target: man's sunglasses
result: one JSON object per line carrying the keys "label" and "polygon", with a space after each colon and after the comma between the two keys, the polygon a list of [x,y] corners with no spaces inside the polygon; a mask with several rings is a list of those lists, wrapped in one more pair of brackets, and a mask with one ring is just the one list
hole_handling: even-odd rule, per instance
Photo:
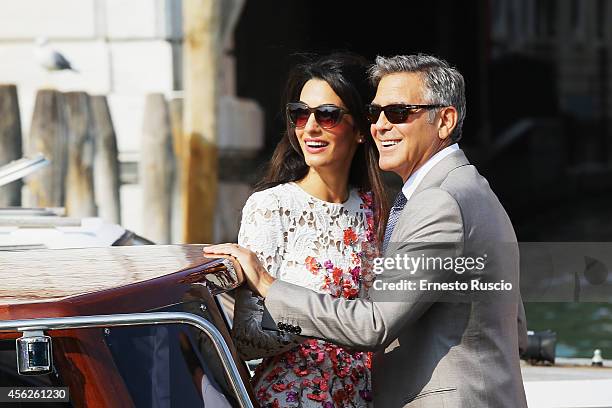
{"label": "man's sunglasses", "polygon": [[410,114],[416,113],[419,110],[423,109],[427,110],[444,107],[446,105],[432,104],[428,105],[408,104],[392,104],[384,106],[373,104],[368,104],[366,107],[366,115],[368,120],[371,124],[375,124],[378,120],[381,112],[384,112],[387,119],[390,123],[394,124],[405,123]]}
{"label": "man's sunglasses", "polygon": [[288,103],[286,107],[286,111],[291,124],[295,127],[300,129],[305,127],[311,114],[314,113],[315,119],[319,126],[324,129],[330,129],[337,125],[341,121],[343,114],[350,114],[347,110],[332,104],[323,104],[313,108],[310,107],[304,103],[298,102]]}

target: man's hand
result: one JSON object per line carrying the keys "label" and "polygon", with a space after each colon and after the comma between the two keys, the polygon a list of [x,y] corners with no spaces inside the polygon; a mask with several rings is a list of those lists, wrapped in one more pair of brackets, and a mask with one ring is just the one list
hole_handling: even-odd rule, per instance
{"label": "man's hand", "polygon": [[211,245],[203,248],[204,255],[210,254],[219,255],[228,255],[232,256],[238,260],[243,270],[247,280],[248,285],[253,292],[265,298],[269,288],[276,279],[269,274],[261,264],[256,254],[248,249],[232,243],[224,243],[226,244]]}

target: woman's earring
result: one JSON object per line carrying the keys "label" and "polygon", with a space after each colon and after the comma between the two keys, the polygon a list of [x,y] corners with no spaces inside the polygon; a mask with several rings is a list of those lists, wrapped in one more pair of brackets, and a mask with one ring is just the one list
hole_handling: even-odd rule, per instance
{"label": "woman's earring", "polygon": [[364,143],[364,139],[363,138],[359,138],[358,141],[358,143]]}

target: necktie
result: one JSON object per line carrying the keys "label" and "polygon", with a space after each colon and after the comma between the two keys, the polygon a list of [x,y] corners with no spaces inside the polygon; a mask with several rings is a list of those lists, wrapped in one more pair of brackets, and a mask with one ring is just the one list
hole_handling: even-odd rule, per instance
{"label": "necktie", "polygon": [[394,202],[390,212],[384,236],[383,247],[383,254],[385,253],[391,236],[394,228],[399,218],[399,216],[405,205],[407,201],[405,196],[401,190],[397,196]]}

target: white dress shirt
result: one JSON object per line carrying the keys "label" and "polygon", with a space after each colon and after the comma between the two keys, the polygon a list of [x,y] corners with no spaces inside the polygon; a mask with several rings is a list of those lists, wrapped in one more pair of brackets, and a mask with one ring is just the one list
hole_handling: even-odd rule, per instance
{"label": "white dress shirt", "polygon": [[410,176],[402,188],[402,191],[408,201],[411,197],[428,172],[439,162],[450,154],[458,150],[459,150],[459,145],[455,143],[434,154],[434,155]]}

